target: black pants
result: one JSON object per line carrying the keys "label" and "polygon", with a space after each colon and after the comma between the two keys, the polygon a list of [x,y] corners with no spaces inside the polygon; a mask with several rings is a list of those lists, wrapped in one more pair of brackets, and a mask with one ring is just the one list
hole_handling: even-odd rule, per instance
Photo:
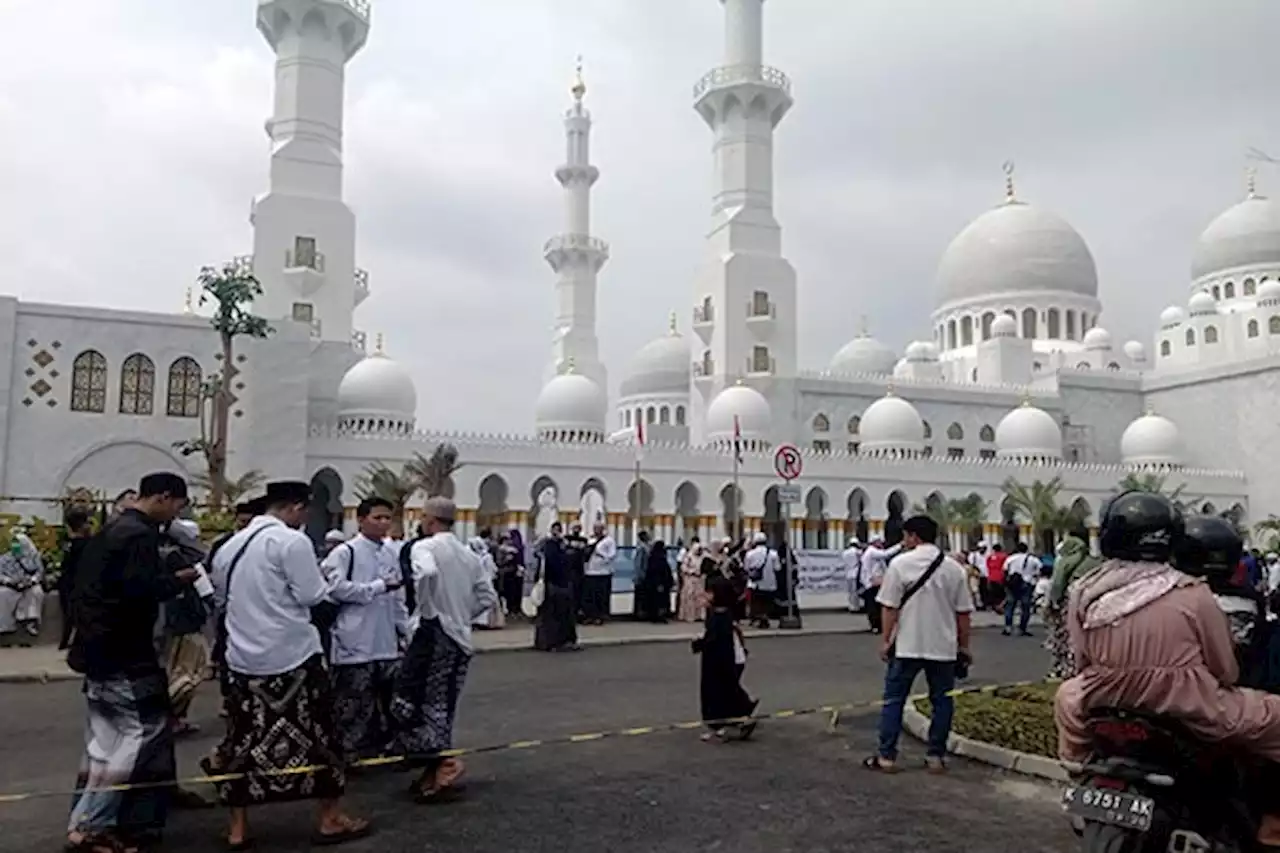
{"label": "black pants", "polygon": [[750,595],[749,615],[752,623],[764,627],[768,627],[773,613],[776,595],[775,591],[766,591],[752,588]]}
{"label": "black pants", "polygon": [[880,590],[878,586],[863,590],[862,595],[865,610],[871,631],[877,634],[882,633],[882,609],[876,598]]}
{"label": "black pants", "polygon": [[610,617],[612,580],[611,575],[599,575],[597,576],[584,576],[583,583],[582,613],[585,621],[604,621]]}
{"label": "black pants", "polygon": [[504,603],[507,615],[512,617],[522,615],[523,590],[524,584],[523,578],[516,572],[509,572],[501,576],[500,583],[500,593]]}
{"label": "black pants", "polygon": [[74,625],[71,613],[71,595],[69,591],[59,590],[58,595],[61,617],[61,635],[58,649],[63,650],[69,648]]}

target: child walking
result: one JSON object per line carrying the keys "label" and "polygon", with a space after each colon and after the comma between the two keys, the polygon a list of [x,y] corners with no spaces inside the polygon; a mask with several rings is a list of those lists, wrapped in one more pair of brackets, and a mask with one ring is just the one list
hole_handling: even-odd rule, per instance
{"label": "child walking", "polygon": [[726,722],[751,717],[759,703],[741,687],[741,678],[745,669],[747,653],[743,637],[734,620],[734,611],[738,598],[737,592],[730,578],[717,575],[710,578],[707,584],[708,613],[703,637],[692,641],[693,652],[701,655],[700,697],[702,718],[710,730],[701,738],[707,743],[724,743],[735,733],[740,740],[749,739],[756,726],[756,721]]}

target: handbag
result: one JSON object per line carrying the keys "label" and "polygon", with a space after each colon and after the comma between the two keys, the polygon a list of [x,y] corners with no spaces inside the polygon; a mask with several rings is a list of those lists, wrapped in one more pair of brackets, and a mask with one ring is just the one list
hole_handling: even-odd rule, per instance
{"label": "handbag", "polygon": [[544,602],[546,594],[545,583],[540,577],[534,584],[530,593],[530,599],[535,608],[540,608]]}
{"label": "handbag", "polygon": [[[912,597],[928,582],[944,560],[945,555],[940,548],[939,553],[926,570],[914,583],[905,590],[896,609],[901,614]],[[896,657],[896,636],[898,627],[895,622],[895,636],[889,646],[889,659]]]}

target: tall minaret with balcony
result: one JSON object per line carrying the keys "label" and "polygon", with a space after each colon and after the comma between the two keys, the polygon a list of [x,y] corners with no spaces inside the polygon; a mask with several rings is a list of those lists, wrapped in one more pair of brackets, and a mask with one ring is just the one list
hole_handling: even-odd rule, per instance
{"label": "tall minaret with balcony", "polygon": [[796,376],[796,283],[794,270],[781,252],[781,229],[773,214],[773,131],[792,106],[790,81],[782,72],[763,64],[763,0],[719,0],[725,8],[724,64],[705,75],[694,89],[695,108],[713,131],[714,187],[711,230],[708,234],[704,266],[695,283],[693,328],[697,336],[692,399],[698,416],[718,391],[741,380],[770,397],[781,395],[787,380]]}
{"label": "tall minaret with balcony", "polygon": [[347,344],[353,340],[352,318],[355,307],[368,295],[368,275],[355,267],[355,217],[343,199],[342,144],[346,64],[365,46],[370,24],[370,0],[258,0],[257,25],[276,55],[273,113],[265,127],[272,144],[268,191],[255,199],[250,217],[254,228],[253,270],[263,289],[254,311],[271,320],[290,318],[311,324],[313,338]]}
{"label": "tall minaret with balcony", "polygon": [[591,189],[599,177],[599,169],[590,163],[591,115],[583,105],[586,89],[580,59],[571,90],[573,102],[565,116],[567,150],[565,163],[556,169],[555,176],[564,189],[566,220],[565,232],[546,242],[544,257],[558,276],[552,374],[559,374],[570,361],[576,371],[591,378],[603,389],[608,389],[606,371],[600,360],[596,326],[597,275],[610,256],[607,243],[591,235],[590,224]]}

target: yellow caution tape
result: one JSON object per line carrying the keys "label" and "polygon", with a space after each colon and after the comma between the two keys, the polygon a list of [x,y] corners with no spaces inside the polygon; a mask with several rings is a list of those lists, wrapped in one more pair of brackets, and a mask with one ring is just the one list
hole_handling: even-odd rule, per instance
{"label": "yellow caution tape", "polygon": [[[715,728],[755,721],[792,719],[805,716],[820,714],[829,716],[828,731],[834,731],[842,712],[854,710],[869,710],[883,707],[884,699],[853,703],[831,704],[799,709],[787,709],[753,716],[711,721],[690,721],[570,735],[563,737],[515,741],[478,747],[445,750],[430,755],[412,756],[383,756],[352,762],[351,767],[378,767],[431,758],[450,758],[539,748],[702,728]],[[250,777],[288,776],[332,770],[329,765],[312,765],[270,771],[242,772],[190,777],[156,782],[122,784],[70,790],[21,792],[0,795],[0,805],[41,798],[74,796],[84,792],[114,792],[230,782]],[[981,693],[990,694],[1000,690],[1046,683],[1042,681],[1021,681],[1008,683],[955,689],[945,694],[950,697]],[[907,702],[915,702],[929,697],[923,694],[909,697]]]}

